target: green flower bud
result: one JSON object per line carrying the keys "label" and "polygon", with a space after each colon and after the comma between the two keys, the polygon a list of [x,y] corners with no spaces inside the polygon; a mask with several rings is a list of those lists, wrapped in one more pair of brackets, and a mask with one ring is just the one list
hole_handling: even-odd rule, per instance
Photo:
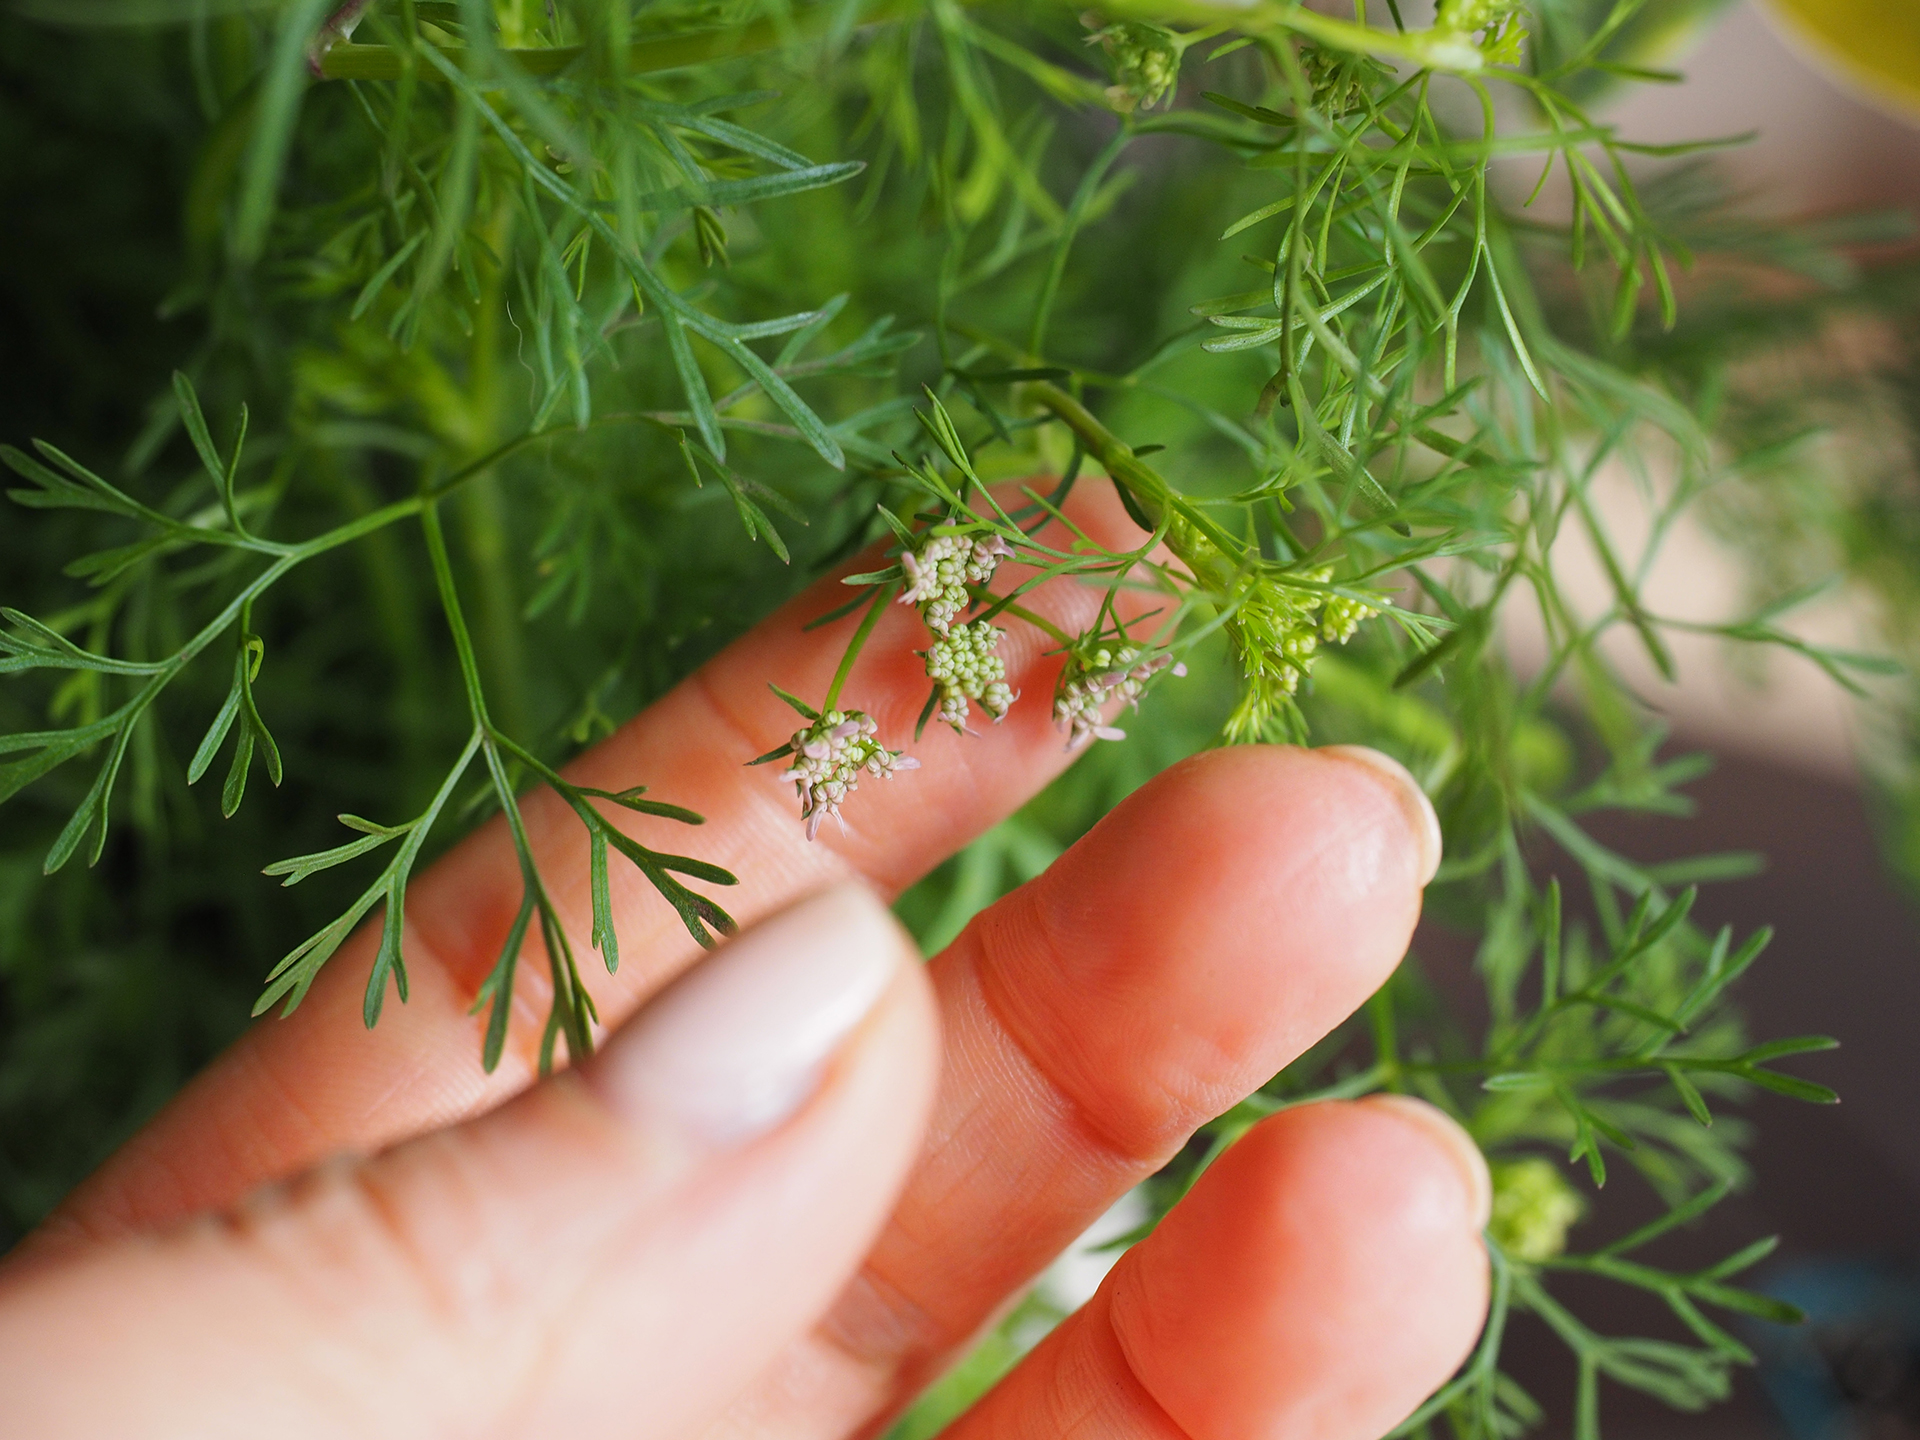
{"label": "green flower bud", "polygon": [[1564,1252],[1568,1230],[1583,1217],[1588,1204],[1565,1178],[1556,1164],[1542,1157],[1495,1162],[1490,1166],[1495,1194],[1488,1229],[1491,1239],[1511,1258],[1536,1265]]}
{"label": "green flower bud", "polygon": [[924,655],[927,673],[940,692],[939,717],[957,731],[965,732],[970,700],[977,700],[996,722],[1002,720],[1016,697],[1005,681],[1005,662],[994,653],[1003,632],[984,620],[952,626],[946,633],[937,637]]}
{"label": "green flower bud", "polygon": [[1105,49],[1117,83],[1106,92],[1109,102],[1122,111],[1153,107],[1169,96],[1177,84],[1182,52],[1179,37],[1170,30],[1144,22],[1122,21],[1096,30],[1087,41]]}

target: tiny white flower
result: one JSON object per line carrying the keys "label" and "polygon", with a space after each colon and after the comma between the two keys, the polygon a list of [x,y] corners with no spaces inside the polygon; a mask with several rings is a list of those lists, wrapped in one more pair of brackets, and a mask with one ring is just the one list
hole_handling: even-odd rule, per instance
{"label": "tiny white flower", "polygon": [[937,635],[946,636],[955,619],[973,604],[969,587],[989,584],[1001,560],[1014,555],[1013,547],[998,533],[976,538],[956,535],[931,535],[915,549],[903,552],[900,564],[908,582],[898,598],[900,602],[918,607],[928,628]]}
{"label": "tiny white flower", "polygon": [[1113,699],[1136,706],[1151,677],[1166,668],[1179,677],[1186,675],[1186,667],[1164,651],[1149,653],[1135,644],[1089,647],[1083,642],[1071,650],[1056,687],[1054,715],[1057,724],[1070,731],[1066,749],[1073,751],[1094,739],[1122,740],[1126,732],[1104,721],[1104,711]]}
{"label": "tiny white flower", "polygon": [[840,817],[840,804],[856,789],[861,771],[887,780],[897,771],[919,769],[919,762],[903,752],[890,751],[876,740],[877,725],[870,716],[858,711],[827,711],[790,739],[795,763],[779,778],[796,784],[808,840],[813,839],[826,816]]}

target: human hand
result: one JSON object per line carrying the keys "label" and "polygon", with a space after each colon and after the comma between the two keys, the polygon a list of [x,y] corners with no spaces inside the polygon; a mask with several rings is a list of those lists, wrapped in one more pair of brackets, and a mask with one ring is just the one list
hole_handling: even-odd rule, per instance
{"label": "human hand", "polygon": [[[797,628],[833,601],[802,596],[572,768],[576,781],[618,790],[639,780],[710,817],[702,852],[745,877],[733,908],[752,928],[662,993],[699,955],[641,883],[615,891],[627,964],[594,988],[609,1025],[641,1011],[584,1067],[536,1084],[529,1023],[492,1078],[475,1066],[479,1022],[465,1012],[513,917],[517,863],[498,827],[476,834],[416,884],[407,908],[412,997],[369,1035],[358,1028],[359,990],[377,935],[349,942],[293,1017],[257,1026],[116,1156],[0,1272],[0,1404],[9,1436],[616,1435],[822,1440],[873,1433],[1083,1227],[1176,1151],[1195,1127],[1253,1089],[1351,1012],[1398,963],[1438,856],[1438,830],[1416,787],[1370,753],[1244,748],[1197,756],[1137,791],[1044,875],[991,908],[927,968],[864,886],[891,894],[1016,807],[1066,760],[1041,706],[1022,707],[981,740],[929,734],[918,774],[862,791],[848,832],[805,842],[777,779],[739,763],[783,740],[792,723],[764,681],[807,694],[833,669],[840,638]],[[959,1440],[1060,1436],[1374,1440],[1444,1378],[1470,1346],[1485,1304],[1487,1175],[1468,1139],[1416,1101],[1303,1105],[1257,1125],[1071,1318],[951,1432]],[[853,686],[887,733],[910,728],[923,686],[904,611],[884,621]],[[576,820],[535,797],[528,824],[564,914],[588,928],[587,876]],[[1016,629],[1002,646],[1016,687],[1047,688],[1046,642]],[[1098,597],[1056,584],[1029,602],[1073,628]],[[1081,521],[1120,536],[1125,518],[1093,505]],[[536,967],[525,967],[524,1012],[542,1011]],[[620,815],[644,842],[661,822]]]}

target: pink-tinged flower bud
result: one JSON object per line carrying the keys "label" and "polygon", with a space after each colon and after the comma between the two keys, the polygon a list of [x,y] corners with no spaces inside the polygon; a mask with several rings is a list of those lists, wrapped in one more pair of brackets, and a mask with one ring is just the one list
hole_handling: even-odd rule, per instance
{"label": "pink-tinged flower bud", "polygon": [[790,743],[797,761],[780,779],[795,785],[808,838],[813,840],[825,815],[839,817],[841,804],[856,789],[861,770],[887,780],[896,769],[918,768],[916,763],[902,753],[887,750],[873,739],[878,724],[862,712],[833,712],[817,717],[810,725],[794,734]]}
{"label": "pink-tinged flower bud", "polygon": [[1103,716],[1108,706],[1115,701],[1136,706],[1153,676],[1172,665],[1176,674],[1185,674],[1185,666],[1176,664],[1166,650],[1145,654],[1139,646],[1123,643],[1097,646],[1091,636],[1084,636],[1072,646],[1056,686],[1054,716],[1056,723],[1070,731],[1066,749],[1075,751],[1092,739],[1124,739],[1124,732],[1104,723]]}
{"label": "pink-tinged flower bud", "polygon": [[1001,535],[992,533],[979,537],[945,534],[923,535],[916,546],[902,554],[900,564],[907,582],[898,599],[917,608],[929,629],[937,636],[945,636],[958,618],[976,603],[969,587],[989,584],[1001,560],[1014,554],[1013,546]]}
{"label": "pink-tinged flower bud", "polygon": [[902,569],[909,583],[898,597],[899,602],[910,605],[918,605],[930,598],[929,582],[932,578],[930,570],[922,565],[915,554],[911,551],[903,553],[901,560]]}

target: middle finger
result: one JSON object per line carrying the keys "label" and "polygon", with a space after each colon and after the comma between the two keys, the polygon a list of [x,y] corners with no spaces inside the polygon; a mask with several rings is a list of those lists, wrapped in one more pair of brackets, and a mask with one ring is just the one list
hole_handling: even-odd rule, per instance
{"label": "middle finger", "polygon": [[932,966],[944,1034],[942,1083],[925,1150],[876,1249],[823,1325],[789,1351],[718,1429],[731,1440],[826,1440],[870,1431],[932,1381],[1001,1306],[1123,1193],[1163,1164],[1199,1125],[1252,1091],[1356,1009],[1403,956],[1440,851],[1437,822],[1410,777],[1373,752],[1248,747],[1206,753],[1168,771],[1131,796],[1045,874],[985,912]]}

